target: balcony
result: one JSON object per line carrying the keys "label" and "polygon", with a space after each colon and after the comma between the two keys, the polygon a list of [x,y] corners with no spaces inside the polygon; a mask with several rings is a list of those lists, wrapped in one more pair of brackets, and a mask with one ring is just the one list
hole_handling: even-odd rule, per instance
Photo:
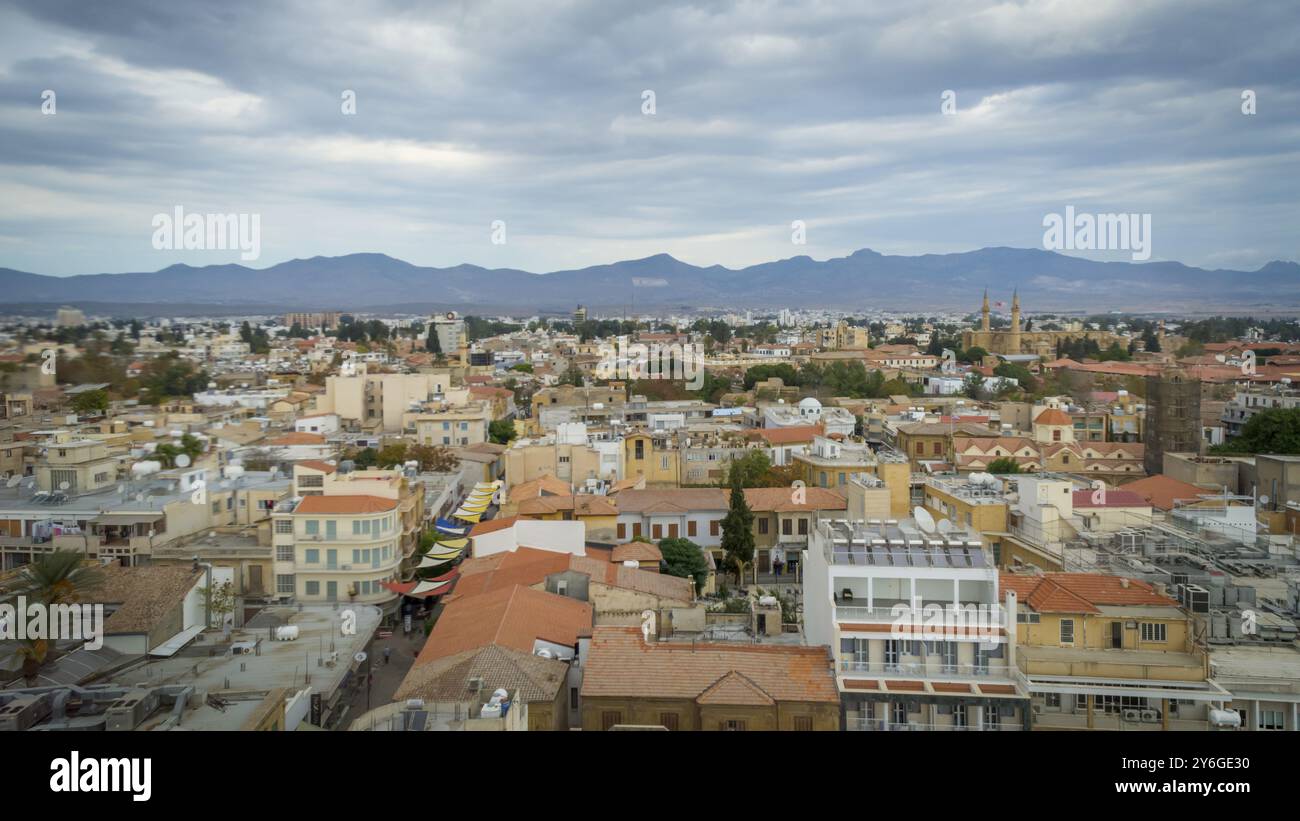
{"label": "balcony", "polygon": [[884,677],[899,677],[933,679],[997,679],[1007,682],[1015,682],[1016,678],[1010,666],[1004,663],[983,665],[946,664],[939,662],[867,662],[848,660],[841,660],[839,667],[842,674],[868,674]]}
{"label": "balcony", "polygon": [[896,723],[882,719],[848,718],[846,725],[847,731],[908,732],[986,732],[1019,731],[1023,728],[1018,724],[1003,722],[981,726],[966,724],[946,724]]}

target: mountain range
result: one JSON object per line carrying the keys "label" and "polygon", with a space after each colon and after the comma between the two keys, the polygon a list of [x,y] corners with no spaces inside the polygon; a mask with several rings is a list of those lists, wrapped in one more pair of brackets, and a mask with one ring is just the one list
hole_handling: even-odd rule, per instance
{"label": "mountain range", "polygon": [[0,305],[6,312],[38,313],[66,303],[98,313],[141,316],[186,313],[255,313],[282,310],[426,311],[448,308],[489,312],[568,313],[580,302],[596,315],[654,310],[666,312],[791,308],[977,310],[986,286],[992,300],[1009,304],[1013,290],[1018,292],[1025,312],[1135,310],[1195,313],[1238,312],[1293,312],[1300,303],[1300,263],[1275,260],[1254,271],[1200,269],[1169,261],[1139,263],[1094,261],[1036,249],[992,247],[967,252],[913,256],[884,255],[868,249],[821,261],[803,255],[736,269],[693,266],[666,254],[579,269],[540,273],[463,264],[447,268],[421,267],[377,252],[290,260],[260,270],[232,263],[200,267],[178,264],[153,272],[51,276],[0,268]]}

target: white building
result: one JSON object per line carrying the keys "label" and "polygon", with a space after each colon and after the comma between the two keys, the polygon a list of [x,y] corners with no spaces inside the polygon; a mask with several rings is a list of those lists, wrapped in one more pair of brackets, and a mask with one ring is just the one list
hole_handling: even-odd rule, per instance
{"label": "white building", "polygon": [[1016,665],[1015,629],[1008,630],[1005,612],[1015,612],[1015,593],[1008,594],[1004,608],[999,597],[998,573],[988,560],[979,536],[958,530],[923,532],[913,520],[822,521],[813,531],[804,560],[804,609],[807,643],[829,646],[836,661],[838,682],[849,730],[1027,730],[1029,720],[1027,691]]}

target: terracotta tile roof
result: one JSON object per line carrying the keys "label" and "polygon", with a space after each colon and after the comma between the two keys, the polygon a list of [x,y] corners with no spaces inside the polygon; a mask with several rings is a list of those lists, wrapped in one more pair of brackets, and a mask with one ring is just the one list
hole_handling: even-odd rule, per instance
{"label": "terracotta tile roof", "polygon": [[[484,646],[412,666],[394,694],[394,701],[416,698],[437,702],[460,702],[503,688],[526,702],[549,702],[554,700],[567,677],[568,664],[560,660],[543,658],[530,653],[494,645]],[[470,690],[470,679],[482,679],[482,689],[477,692]]]}
{"label": "terracotta tile roof", "polygon": [[337,470],[336,466],[327,462],[319,460],[300,460],[293,463],[297,466],[332,474]]}
{"label": "terracotta tile roof", "polygon": [[619,509],[624,512],[636,513],[640,512],[702,510],[726,510],[728,506],[727,492],[720,488],[693,488],[691,489],[650,489],[644,490],[630,489],[621,491],[617,498]]}
{"label": "terracotta tile roof", "polygon": [[520,585],[514,585],[477,595],[457,597],[449,602],[436,623],[415,663],[419,665],[469,650],[494,645],[532,654],[536,640],[567,646],[573,646],[580,635],[585,635],[591,630],[593,610],[590,604]]}
{"label": "terracotta tile roof", "polygon": [[1033,424],[1040,425],[1060,425],[1069,426],[1073,424],[1072,420],[1066,413],[1054,408],[1047,408],[1034,419]]}
{"label": "terracotta tile roof", "polygon": [[461,576],[448,601],[492,591],[515,585],[533,586],[542,583],[548,575],[570,570],[585,574],[594,582],[685,602],[694,601],[692,580],[624,566],[611,562],[607,556],[580,556],[520,546],[517,550],[464,561],[459,567]]}
{"label": "terracotta tile roof", "polygon": [[519,517],[516,516],[508,516],[475,523],[468,534],[471,537],[484,535],[506,529],[513,526]]}
{"label": "terracotta tile roof", "polygon": [[824,425],[801,425],[795,426],[772,428],[765,428],[752,431],[747,436],[752,439],[760,438],[772,445],[782,445],[806,442],[812,442],[815,436],[824,435]]}
{"label": "terracotta tile roof", "polygon": [[599,627],[594,630],[582,687],[583,697],[615,697],[708,698],[711,704],[731,703],[726,699],[742,699],[742,704],[753,704],[760,693],[775,702],[803,702],[838,703],[839,697],[829,654],[825,647],[712,643],[645,642],[639,628]]}
{"label": "terracotta tile roof", "polygon": [[1105,490],[1104,502],[1093,502],[1093,490],[1077,490],[1072,492],[1072,505],[1076,508],[1146,508],[1148,504],[1144,497],[1126,488],[1122,490],[1112,489]]}
{"label": "terracotta tile roof", "polygon": [[753,681],[744,675],[733,670],[726,674],[697,697],[696,702],[700,704],[729,705],[770,706],[776,703],[775,699]]}
{"label": "terracotta tile roof", "polygon": [[847,508],[845,497],[834,490],[816,487],[803,488],[804,500],[797,504],[793,497],[794,489],[787,487],[776,487],[772,488],[748,488],[744,490],[746,501],[754,512],[790,512],[828,510],[843,510]]}
{"label": "terracotta tile roof", "polygon": [[1038,612],[1085,613],[1099,612],[1098,606],[1151,606],[1178,607],[1177,602],[1156,592],[1153,586],[1145,582],[1112,575],[1077,573],[1050,573],[1042,575],[1023,575],[1002,573],[999,578],[1003,590],[1014,590],[1022,601]]}
{"label": "terracotta tile roof", "polygon": [[1175,499],[1184,499],[1195,500],[1199,495],[1210,492],[1196,485],[1178,480],[1163,474],[1157,474],[1124,485],[1124,490],[1139,495],[1155,508],[1162,510],[1173,510]]}
{"label": "terracotta tile roof", "polygon": [[304,496],[295,509],[295,514],[305,514],[309,515],[324,514],[351,515],[377,513],[394,510],[397,506],[397,500],[367,495],[323,495],[319,496]]}
{"label": "terracotta tile roof", "polygon": [[663,556],[661,551],[657,545],[640,540],[636,540],[615,546],[612,551],[611,560],[618,563],[625,561],[662,561]]}
{"label": "terracotta tile roof", "polygon": [[459,565],[460,577],[452,594],[448,597],[448,601],[519,585],[530,586],[540,583],[549,575],[563,571],[569,567],[569,554],[524,547],[520,547],[516,551],[503,552],[480,558],[467,559]]}
{"label": "terracotta tile roof", "polygon": [[572,489],[569,484],[549,474],[544,474],[534,479],[520,483],[508,489],[508,496],[511,500],[518,501],[528,498],[535,498],[546,494],[555,495],[568,495],[572,493]]}

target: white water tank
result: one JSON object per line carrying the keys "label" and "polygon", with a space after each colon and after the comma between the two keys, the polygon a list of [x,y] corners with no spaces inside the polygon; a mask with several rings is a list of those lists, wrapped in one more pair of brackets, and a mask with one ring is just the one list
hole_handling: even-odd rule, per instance
{"label": "white water tank", "polygon": [[287,641],[296,640],[299,636],[299,627],[296,625],[284,625],[276,628],[275,634],[277,641]]}
{"label": "white water tank", "polygon": [[134,476],[146,476],[161,471],[162,465],[160,461],[141,461],[132,465],[131,471]]}

